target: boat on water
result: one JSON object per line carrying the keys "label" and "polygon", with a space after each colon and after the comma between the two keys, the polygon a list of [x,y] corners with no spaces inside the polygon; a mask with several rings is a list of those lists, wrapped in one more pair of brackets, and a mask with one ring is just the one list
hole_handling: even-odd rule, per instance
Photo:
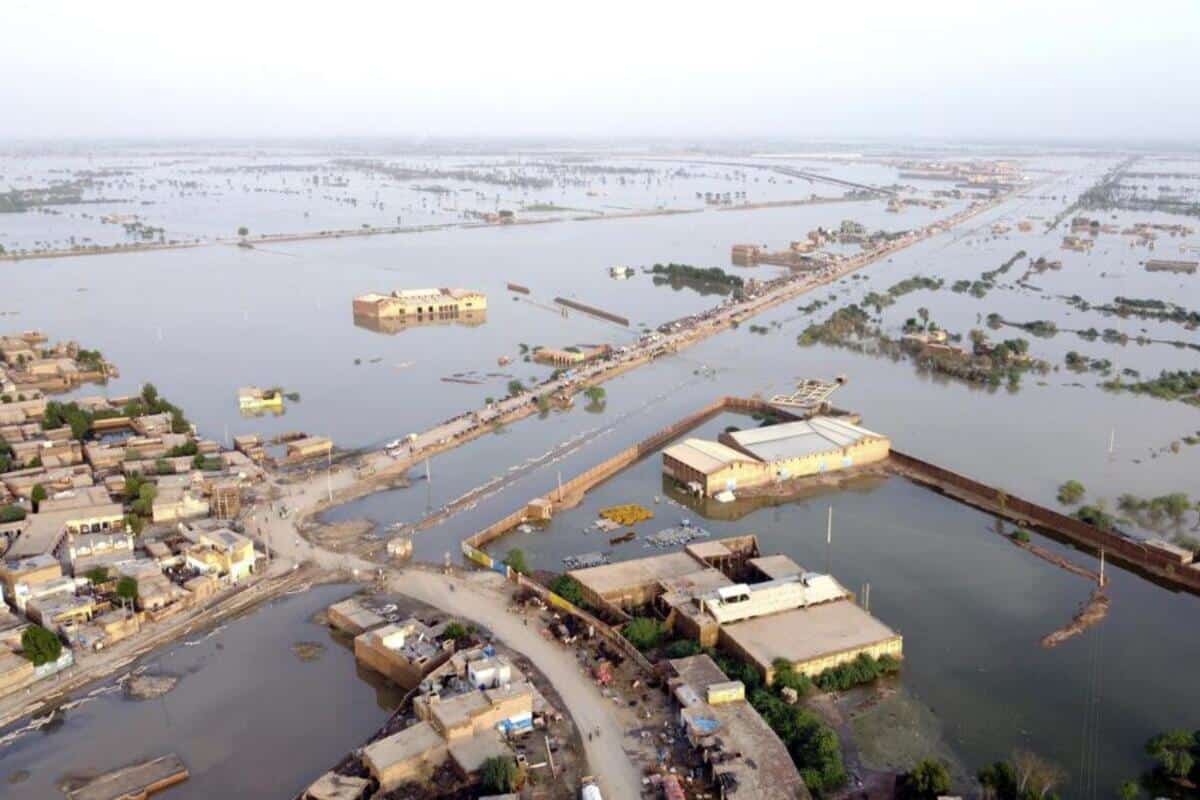
{"label": "boat on water", "polygon": [[713,497],[717,502],[724,503],[728,503],[734,501],[736,498],[734,494],[731,490],[727,489],[717,493]]}
{"label": "boat on water", "polygon": [[636,537],[636,533],[633,531],[629,531],[624,534],[610,538],[609,544],[614,545],[631,541]]}

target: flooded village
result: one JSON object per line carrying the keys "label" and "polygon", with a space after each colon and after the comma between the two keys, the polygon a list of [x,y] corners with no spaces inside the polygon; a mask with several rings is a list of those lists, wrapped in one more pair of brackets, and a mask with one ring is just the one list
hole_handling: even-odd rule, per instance
{"label": "flooded village", "polygon": [[[903,796],[928,773],[947,795],[1003,796],[1003,775],[1028,772],[1044,797],[1111,793],[1125,780],[1177,797],[1143,746],[1160,732],[1192,726],[1200,698],[1185,676],[1198,645],[1174,632],[1197,612],[1200,438],[1195,225],[1171,198],[1197,192],[1200,165],[1186,157],[1054,152],[918,158],[884,151],[807,157],[618,155],[270,154],[114,152],[107,172],[60,154],[4,155],[0,172],[15,188],[1,198],[0,477],[0,777],[7,797],[256,796],[311,798],[767,798]],[[104,308],[136,290],[149,300],[137,315],[107,315]],[[56,235],[35,235],[37,216],[54,218]],[[247,686],[223,691],[232,674],[254,675]]]}

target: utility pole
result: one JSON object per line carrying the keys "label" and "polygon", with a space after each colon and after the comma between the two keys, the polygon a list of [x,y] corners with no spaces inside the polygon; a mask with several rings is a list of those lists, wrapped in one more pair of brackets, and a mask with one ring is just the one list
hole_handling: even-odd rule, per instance
{"label": "utility pole", "polygon": [[832,536],[832,531],[833,509],[831,505],[828,509],[827,526],[827,574],[832,574],[832,568],[831,564],[832,556],[831,548]]}
{"label": "utility pole", "polygon": [[331,475],[332,467],[332,447],[327,453],[327,485],[328,499],[331,504],[333,502],[332,485],[332,479]]}
{"label": "utility pole", "polygon": [[1099,585],[1102,589],[1106,584],[1105,571],[1105,553],[1104,549],[1100,549],[1100,568]]}
{"label": "utility pole", "polygon": [[562,485],[561,470],[558,470],[557,473],[558,495],[558,501],[561,503],[563,500],[563,492]]}

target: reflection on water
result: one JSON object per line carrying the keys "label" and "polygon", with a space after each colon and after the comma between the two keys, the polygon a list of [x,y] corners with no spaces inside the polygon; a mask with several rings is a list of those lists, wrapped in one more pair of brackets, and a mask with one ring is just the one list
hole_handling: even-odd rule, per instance
{"label": "reflection on water", "polygon": [[[489,548],[494,556],[520,546],[534,569],[561,571],[563,556],[601,550],[617,562],[671,551],[646,545],[647,536],[688,519],[717,537],[755,533],[764,553],[785,553],[810,570],[829,571],[856,594],[870,583],[871,611],[905,637],[904,687],[939,716],[951,744],[971,770],[1022,747],[1041,753],[1075,774],[1082,746],[1077,722],[1086,713],[1090,692],[1102,691],[1107,709],[1100,733],[1099,784],[1112,786],[1139,773],[1144,740],[1165,728],[1194,726],[1193,712],[1200,707],[1200,687],[1188,678],[1188,666],[1200,658],[1200,642],[1172,628],[1200,611],[1200,598],[1172,593],[1121,569],[1109,566],[1111,613],[1100,627],[1051,651],[1040,647],[1041,637],[1069,621],[1091,590],[1089,582],[1028,554],[997,533],[992,517],[903,479],[866,476],[831,485],[811,486],[788,498],[747,498],[730,503],[700,502],[663,481],[660,455],[642,460],[592,491],[576,508],[559,513],[546,528],[502,537]],[[616,544],[590,526],[602,507],[639,502],[656,512],[653,520],[636,526],[637,539]],[[687,435],[712,435],[740,419],[723,414]],[[1094,568],[1094,559],[1044,538],[1038,544]],[[827,512],[834,508],[832,546],[826,543]],[[1102,676],[1089,680],[1095,661],[1103,661]]]}
{"label": "reflection on water", "polygon": [[736,497],[733,501],[722,503],[711,497],[694,495],[665,474],[661,476],[661,487],[664,496],[691,510],[708,520],[736,522],[762,509],[795,504],[841,492],[868,493],[880,487],[890,479],[884,475],[872,473],[846,477],[841,479],[802,483],[785,495],[762,495],[747,497]]}
{"label": "reflection on water", "polygon": [[412,328],[455,324],[467,327],[479,327],[487,321],[487,310],[456,311],[430,314],[421,314],[414,317],[383,318],[373,315],[353,314],[354,325],[378,333],[395,334]]}

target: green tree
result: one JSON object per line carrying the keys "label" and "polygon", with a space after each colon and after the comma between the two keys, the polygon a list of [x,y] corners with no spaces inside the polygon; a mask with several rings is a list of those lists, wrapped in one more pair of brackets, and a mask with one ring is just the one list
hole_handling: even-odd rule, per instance
{"label": "green tree", "polygon": [[511,756],[494,756],[486,760],[481,769],[481,779],[483,791],[489,793],[509,793],[519,791],[523,785],[526,777],[523,770]]}
{"label": "green tree", "polygon": [[63,644],[53,632],[39,625],[31,625],[22,634],[21,641],[23,653],[35,666],[39,666],[57,661],[61,654]]}
{"label": "green tree", "polygon": [[1195,765],[1195,761],[1192,750],[1196,745],[1196,737],[1186,730],[1171,730],[1153,737],[1146,743],[1146,751],[1157,763],[1164,774],[1173,779],[1186,779]]}
{"label": "green tree", "polygon": [[247,226],[238,226],[237,233],[239,237],[245,237],[249,235],[249,230]]}
{"label": "green tree", "polygon": [[124,576],[117,582],[116,592],[117,596],[123,601],[129,602],[131,605],[136,600],[138,593],[138,583],[135,578],[128,576]]}
{"label": "green tree", "polygon": [[985,791],[985,797],[997,798],[995,800],[1016,800],[1018,795],[1016,774],[1011,764],[1006,761],[997,761],[992,764],[981,769],[976,776]]}
{"label": "green tree", "polygon": [[1074,505],[1082,500],[1086,492],[1085,487],[1079,481],[1073,480],[1068,480],[1059,487],[1057,496],[1059,502],[1065,505]]}
{"label": "green tree", "polygon": [[926,758],[917,763],[904,778],[905,792],[908,797],[924,800],[933,800],[938,797],[949,793],[951,786],[950,774],[945,763],[939,760]]}
{"label": "green tree", "polygon": [[564,574],[555,578],[549,585],[550,590],[577,607],[582,606],[584,601],[582,588],[578,581],[569,575]]}
{"label": "green tree", "polygon": [[152,513],[153,502],[156,498],[157,492],[155,485],[150,483],[140,483],[138,487],[138,493],[137,498],[131,504],[131,508],[135,514],[144,517],[149,517]]}
{"label": "green tree", "polygon": [[622,632],[626,639],[638,649],[644,651],[654,648],[662,641],[666,633],[665,627],[656,619],[645,617],[635,617],[623,626]]}
{"label": "green tree", "polygon": [[1133,780],[1126,780],[1120,784],[1118,791],[1121,800],[1136,800],[1141,794],[1141,789],[1137,782]]}
{"label": "green tree", "polygon": [[502,562],[516,572],[527,576],[531,571],[527,561],[526,556],[523,550],[519,548],[512,548],[508,552]]}
{"label": "green tree", "polygon": [[443,633],[443,639],[457,641],[467,638],[468,633],[465,627],[459,621],[453,621],[447,625]]}
{"label": "green tree", "polygon": [[512,379],[507,386],[509,396],[516,396],[525,392],[525,388],[522,382],[517,379]]}
{"label": "green tree", "polygon": [[589,386],[584,392],[585,396],[593,403],[599,403],[605,400],[606,396],[606,391],[603,387],[597,386]]}
{"label": "green tree", "polygon": [[41,503],[47,499],[47,491],[41,483],[37,483],[32,487],[30,498],[34,512],[37,512]]}
{"label": "green tree", "polygon": [[103,583],[108,580],[108,569],[103,566],[95,566],[85,574],[87,578],[92,584],[98,584]]}

